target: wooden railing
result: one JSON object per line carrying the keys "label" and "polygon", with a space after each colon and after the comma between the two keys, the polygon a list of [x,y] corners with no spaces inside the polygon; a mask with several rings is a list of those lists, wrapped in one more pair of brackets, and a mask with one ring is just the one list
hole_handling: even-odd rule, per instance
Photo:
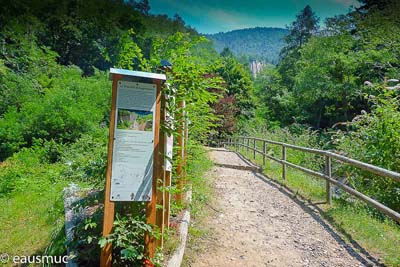
{"label": "wooden railing", "polygon": [[[232,137],[227,140],[219,142],[219,146],[222,146],[226,148],[229,146],[239,151],[242,146],[253,152],[253,158],[255,159],[257,153],[263,156],[263,164],[265,165],[267,158],[282,164],[282,179],[286,180],[286,167],[288,166],[301,171],[305,173],[326,180],[326,193],[327,203],[331,204],[332,194],[331,184],[333,184],[353,196],[374,207],[394,220],[400,223],[400,214],[379,202],[366,195],[337,180],[332,177],[332,159],[336,159],[339,163],[349,165],[375,174],[395,181],[400,182],[400,173],[392,171],[337,154],[329,151],[309,148],[259,138],[238,136],[239,137]],[[324,174],[295,164],[286,160],[287,148],[319,155],[325,157]],[[282,150],[282,156],[280,159],[272,156],[267,153],[267,144],[280,146]],[[257,142],[262,143],[261,150],[258,149]]]}

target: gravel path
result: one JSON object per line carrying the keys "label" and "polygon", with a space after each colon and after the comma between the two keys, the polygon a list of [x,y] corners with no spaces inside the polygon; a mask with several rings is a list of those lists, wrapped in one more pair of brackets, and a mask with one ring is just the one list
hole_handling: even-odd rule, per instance
{"label": "gravel path", "polygon": [[[210,235],[205,242],[203,251],[190,260],[190,266],[196,267],[205,266],[258,266],[279,266],[283,267],[312,266],[341,267],[376,266],[343,241],[331,228],[312,208],[292,197],[272,181],[260,175],[247,170],[241,170],[217,166],[211,171],[214,178],[215,203],[212,204],[215,211],[207,220],[207,224],[210,229]],[[234,153],[221,149],[211,149],[210,156],[216,164],[221,164],[247,166],[247,163]]]}

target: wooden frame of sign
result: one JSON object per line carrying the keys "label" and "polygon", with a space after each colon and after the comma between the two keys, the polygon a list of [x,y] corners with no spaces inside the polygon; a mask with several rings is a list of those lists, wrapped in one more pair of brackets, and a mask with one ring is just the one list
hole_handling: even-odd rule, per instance
{"label": "wooden frame of sign", "polygon": [[[117,201],[146,201],[146,213],[147,223],[162,227],[162,218],[157,220],[156,204],[160,199],[157,187],[157,181],[165,179],[163,167],[164,163],[164,135],[160,135],[160,126],[164,118],[161,114],[162,84],[166,79],[165,74],[161,74],[110,68],[110,78],[112,82],[112,96],[110,120],[107,170],[106,175],[104,209],[103,236],[108,236],[112,230],[114,219],[114,206]],[[111,253],[113,248],[108,244],[101,250],[100,267],[110,267],[112,263]],[[156,249],[156,240],[147,233],[145,239],[146,254],[153,259]]]}

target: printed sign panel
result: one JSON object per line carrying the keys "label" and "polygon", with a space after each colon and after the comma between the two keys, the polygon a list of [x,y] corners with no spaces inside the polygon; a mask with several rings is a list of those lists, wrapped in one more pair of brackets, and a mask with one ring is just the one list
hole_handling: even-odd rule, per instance
{"label": "printed sign panel", "polygon": [[111,186],[110,201],[150,201],[151,199],[153,168],[154,135],[156,89],[156,85],[135,82],[119,81],[117,89],[116,117],[112,165]]}

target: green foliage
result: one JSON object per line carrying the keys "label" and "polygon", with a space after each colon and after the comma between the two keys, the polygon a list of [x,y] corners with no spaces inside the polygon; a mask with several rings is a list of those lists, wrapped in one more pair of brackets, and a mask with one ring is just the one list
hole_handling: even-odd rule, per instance
{"label": "green foliage", "polygon": [[108,134],[107,129],[99,129],[97,132],[83,135],[80,139],[63,150],[60,156],[61,162],[66,166],[62,173],[62,176],[73,181],[79,181],[89,183],[98,188],[102,188],[104,185],[107,162],[107,150]]}
{"label": "green foliage", "polygon": [[104,75],[100,73],[93,77],[80,80],[81,72],[75,68],[66,68],[60,74],[52,83],[51,87],[45,89],[42,94],[30,98],[26,96],[26,102],[21,103],[19,109],[11,106],[0,120],[1,159],[6,158],[23,147],[32,145],[37,140],[53,140],[59,143],[70,143],[76,140],[83,134],[93,131],[105,118],[108,109],[109,97],[109,83]]}
{"label": "green foliage", "polygon": [[[400,122],[399,96],[390,91],[384,91],[379,95],[372,98],[373,103],[373,108],[370,114],[365,113],[356,117],[349,126],[351,131],[346,134],[340,133],[336,137],[339,143],[338,149],[346,152],[351,157],[381,167],[398,172],[400,172],[398,156],[400,152],[400,136],[399,132]],[[350,183],[357,189],[371,196],[375,199],[397,211],[400,211],[400,183],[389,178],[385,178],[352,168],[346,168],[342,170],[350,179]]]}
{"label": "green foliage", "polygon": [[[277,120],[283,127],[292,123],[303,123],[318,129],[331,127],[349,121],[363,110],[368,112],[371,108],[370,104],[362,97],[364,93],[376,94],[376,88],[363,86],[364,82],[375,83],[383,83],[386,77],[396,77],[400,75],[399,50],[397,45],[400,41],[398,17],[395,13],[399,6],[399,2],[390,1],[381,8],[371,7],[364,11],[352,12],[348,14],[328,19],[326,29],[315,35],[317,19],[313,13],[303,11],[292,25],[293,31],[287,38],[287,46],[282,52],[282,58],[276,70],[267,69],[256,78],[257,95],[262,101],[260,114],[273,123]],[[300,26],[303,30],[296,31]]]}
{"label": "green foliage", "polygon": [[277,126],[284,126],[289,125],[294,122],[294,114],[300,114],[297,108],[296,100],[292,92],[287,89],[287,87],[282,84],[282,77],[276,68],[265,68],[262,72],[258,74],[254,82],[257,108],[256,111],[259,117],[263,118],[270,128],[273,128]]}
{"label": "green foliage", "polygon": [[143,56],[142,52],[139,46],[135,43],[134,39],[135,35],[132,29],[122,35],[117,46],[120,49],[117,53],[118,56],[116,60],[116,65],[120,68],[132,70],[142,69],[145,67],[146,61]]}
{"label": "green foliage", "polygon": [[28,184],[30,184],[30,180],[36,180],[38,183],[30,188],[31,191],[42,190],[49,184],[59,179],[59,176],[62,166],[58,165],[50,166],[50,164],[43,161],[43,158],[47,157],[47,148],[45,147],[35,146],[31,148],[26,148],[14,155],[6,161],[2,162],[0,166],[2,171],[0,173],[0,198],[7,196],[15,192],[21,192],[25,191]]}
{"label": "green foliage", "polygon": [[83,208],[90,210],[90,214],[85,214],[77,223],[74,229],[73,239],[63,245],[68,248],[71,253],[75,255],[74,261],[78,263],[81,266],[98,266],[100,263],[100,252],[101,248],[99,244],[98,244],[102,237],[101,233],[102,229],[103,209],[98,207],[99,203],[98,194],[92,194],[94,195],[89,195],[82,199],[79,203],[75,203],[75,210],[78,211]]}
{"label": "green foliage", "polygon": [[314,13],[309,5],[308,5],[296,16],[296,20],[288,27],[289,32],[284,38],[286,43],[285,47],[283,47],[280,53],[280,60],[278,65],[278,69],[284,81],[290,88],[293,84],[293,77],[295,73],[294,65],[297,60],[299,56],[299,50],[311,37],[317,33],[318,27],[319,18]]}
{"label": "green foliage", "polygon": [[[192,38],[190,35],[179,32],[164,39],[159,38],[154,40],[151,61],[151,65],[155,67],[163,58],[172,63],[173,67],[171,71],[167,72],[169,80],[170,87],[166,89],[165,94],[173,96],[175,98],[168,98],[168,112],[177,119],[175,123],[181,123],[179,115],[185,112],[184,116],[189,119],[189,133],[198,140],[205,140],[208,136],[215,125],[216,118],[213,112],[211,105],[217,101],[218,94],[208,89],[211,88],[220,88],[220,79],[209,74],[214,72],[217,62],[209,62],[200,57],[198,51],[193,51],[192,48],[198,48],[198,44],[207,41],[203,38],[199,37]],[[186,107],[182,108],[178,107],[180,102],[186,102]],[[164,129],[169,132],[173,127]]]}
{"label": "green foliage", "polygon": [[100,247],[104,247],[108,243],[113,244],[114,251],[113,266],[131,266],[142,267],[145,259],[145,247],[144,236],[146,232],[152,236],[157,235],[154,231],[152,227],[144,222],[144,218],[134,217],[131,215],[121,217],[117,215],[114,224],[112,233],[105,238],[100,238],[99,243]]}
{"label": "green foliage", "polygon": [[[322,146],[319,133],[318,132],[299,124],[292,124],[291,126],[284,128],[276,128],[270,129],[268,124],[261,124],[255,125],[250,123],[242,128],[240,134],[244,136],[255,136],[264,139],[296,145],[306,147],[320,149]],[[314,154],[304,152],[288,148],[287,157],[288,161],[298,165],[318,171],[321,171],[323,162],[323,158]],[[277,145],[267,145],[268,154],[277,158],[281,158],[282,154],[281,147]],[[263,149],[261,142],[257,142],[258,150],[262,151]]]}
{"label": "green foliage", "polygon": [[254,116],[254,99],[252,98],[254,89],[250,74],[243,65],[238,62],[235,58],[228,53],[225,57],[222,58],[222,65],[218,71],[221,76],[224,80],[226,84],[226,94],[235,98],[235,104],[237,108],[237,112],[236,116],[239,116],[243,119],[248,119]]}

